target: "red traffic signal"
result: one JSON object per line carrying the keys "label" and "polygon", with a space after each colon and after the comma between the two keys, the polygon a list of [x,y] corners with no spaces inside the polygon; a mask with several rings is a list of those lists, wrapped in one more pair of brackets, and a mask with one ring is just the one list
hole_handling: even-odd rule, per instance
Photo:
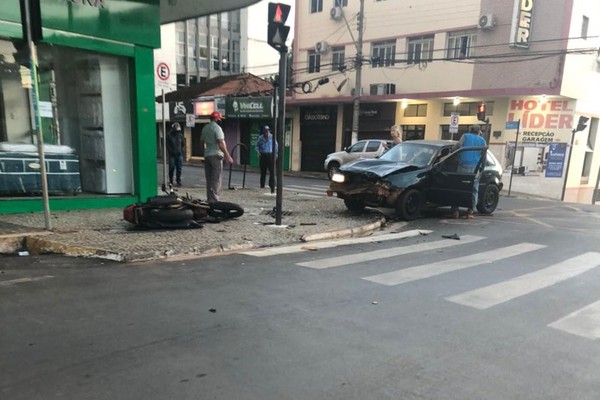
{"label": "red traffic signal", "polygon": [[286,52],[287,48],[285,44],[290,30],[289,26],[284,25],[289,15],[291,7],[292,6],[280,3],[268,3],[268,30],[267,32],[268,36],[267,41],[270,46],[281,52]]}
{"label": "red traffic signal", "polygon": [[484,103],[482,103],[478,105],[477,114],[477,119],[481,121],[486,121],[486,104]]}
{"label": "red traffic signal", "polygon": [[279,24],[284,25],[289,15],[291,9],[290,5],[279,3],[268,3],[268,23],[270,24],[274,23],[275,24]]}

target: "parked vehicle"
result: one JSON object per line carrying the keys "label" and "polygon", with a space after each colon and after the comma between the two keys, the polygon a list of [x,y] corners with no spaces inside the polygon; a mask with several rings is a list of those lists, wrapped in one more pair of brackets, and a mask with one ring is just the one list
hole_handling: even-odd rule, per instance
{"label": "parked vehicle", "polygon": [[352,145],[347,147],[342,151],[329,154],[324,161],[324,168],[328,173],[328,177],[331,179],[332,174],[338,171],[339,167],[350,162],[360,158],[375,158],[380,156],[394,144],[389,140],[370,139],[368,140],[362,140],[358,141]]}
{"label": "parked vehicle", "polygon": [[[499,193],[503,187],[502,178],[502,168],[499,162],[486,147],[461,148],[453,152],[455,141],[442,141],[414,140],[396,145],[378,159],[359,160],[341,167],[339,171],[332,175],[329,193],[343,199],[347,208],[354,213],[361,213],[366,206],[395,208],[398,217],[405,220],[412,220],[418,217],[423,208],[449,206],[470,207],[472,188],[476,172],[483,168],[480,180],[478,211],[483,214],[492,214],[499,203]],[[479,163],[473,170],[467,173],[458,171],[459,154],[465,151],[479,151],[481,155]]]}

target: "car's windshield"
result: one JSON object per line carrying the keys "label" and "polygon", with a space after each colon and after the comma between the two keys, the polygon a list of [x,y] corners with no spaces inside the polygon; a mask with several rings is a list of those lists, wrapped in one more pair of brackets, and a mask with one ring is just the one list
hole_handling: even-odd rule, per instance
{"label": "car's windshield", "polygon": [[396,145],[379,158],[379,159],[396,162],[402,162],[421,167],[428,165],[436,152],[436,148],[425,144],[407,142],[403,142]]}

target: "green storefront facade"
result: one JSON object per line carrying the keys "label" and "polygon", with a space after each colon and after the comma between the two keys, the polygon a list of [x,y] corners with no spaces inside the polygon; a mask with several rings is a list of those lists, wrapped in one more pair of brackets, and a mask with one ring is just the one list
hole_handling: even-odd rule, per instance
{"label": "green storefront facade", "polygon": [[[51,210],[119,207],[155,195],[157,190],[156,161],[153,49],[160,47],[160,31],[159,0],[130,1],[122,0],[41,0],[43,39],[38,45],[39,107],[46,160]],[[0,5],[0,214],[43,211],[37,143],[32,127],[32,107],[30,99],[30,64],[26,45],[23,41],[19,0],[1,0]]]}

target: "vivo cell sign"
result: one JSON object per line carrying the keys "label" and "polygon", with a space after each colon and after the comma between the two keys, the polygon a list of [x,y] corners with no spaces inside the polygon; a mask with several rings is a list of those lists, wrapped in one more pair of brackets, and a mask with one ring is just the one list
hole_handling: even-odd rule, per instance
{"label": "vivo cell sign", "polygon": [[531,29],[531,25],[533,16],[534,4],[535,0],[515,0],[513,18],[513,22],[511,30],[511,45],[520,48],[529,48]]}

